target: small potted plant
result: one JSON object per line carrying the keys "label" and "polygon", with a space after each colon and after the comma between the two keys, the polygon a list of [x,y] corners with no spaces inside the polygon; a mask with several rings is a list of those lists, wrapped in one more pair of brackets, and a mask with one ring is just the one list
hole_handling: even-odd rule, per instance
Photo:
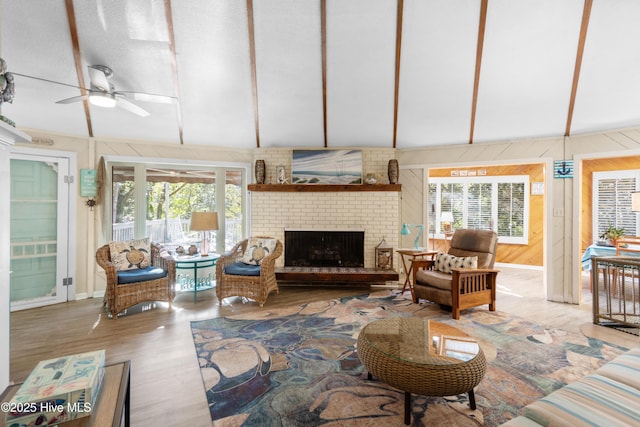
{"label": "small potted plant", "polygon": [[616,246],[616,241],[624,235],[625,231],[623,227],[616,227],[613,225],[609,225],[609,226],[604,233],[600,235],[600,239],[606,241],[608,245]]}

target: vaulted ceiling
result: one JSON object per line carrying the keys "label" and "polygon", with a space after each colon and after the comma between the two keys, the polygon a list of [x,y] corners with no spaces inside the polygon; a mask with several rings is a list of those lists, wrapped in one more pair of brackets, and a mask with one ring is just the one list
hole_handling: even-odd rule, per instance
{"label": "vaulted ceiling", "polygon": [[[640,0],[79,0],[2,0],[1,52],[15,78],[16,92],[13,104],[2,104],[2,112],[22,128],[83,136],[245,148],[266,147],[370,147],[407,148],[568,135],[640,125]],[[56,104],[59,100],[84,94],[90,84],[89,65],[106,65],[114,71],[110,81],[116,89],[175,97],[175,102],[165,104],[131,100],[151,114],[145,118],[123,109],[97,107],[87,102]]]}

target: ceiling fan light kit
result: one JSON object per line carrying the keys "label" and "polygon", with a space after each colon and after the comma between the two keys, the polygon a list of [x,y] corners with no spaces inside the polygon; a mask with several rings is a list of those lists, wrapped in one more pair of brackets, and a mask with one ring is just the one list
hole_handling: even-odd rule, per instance
{"label": "ceiling fan light kit", "polygon": [[89,102],[93,105],[101,107],[110,108],[114,108],[116,105],[116,99],[114,95],[109,93],[93,92],[89,95]]}
{"label": "ceiling fan light kit", "polygon": [[[60,100],[55,103],[60,104],[67,104],[87,100],[93,105],[98,107],[111,108],[117,107],[142,117],[146,117],[151,114],[141,107],[128,100],[129,97],[137,101],[166,104],[171,104],[176,101],[176,97],[141,92],[127,91],[117,91],[114,86],[108,81],[113,75],[112,69],[103,65],[90,65],[88,68],[90,80],[90,89],[83,89],[89,93]],[[59,83],[54,81],[43,79],[38,79],[54,83]],[[83,88],[77,87],[82,90]]]}

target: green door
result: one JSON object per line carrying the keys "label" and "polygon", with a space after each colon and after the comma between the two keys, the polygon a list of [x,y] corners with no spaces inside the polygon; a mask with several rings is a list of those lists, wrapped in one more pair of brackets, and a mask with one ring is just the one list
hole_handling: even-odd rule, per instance
{"label": "green door", "polygon": [[65,176],[68,176],[69,160],[64,158],[21,154],[13,153],[10,160],[11,202],[10,213],[11,226],[10,231],[11,250],[10,263],[10,297],[12,310],[29,308],[67,301],[67,292],[65,286],[68,282],[67,265],[68,229],[68,209],[69,185],[65,183]]}

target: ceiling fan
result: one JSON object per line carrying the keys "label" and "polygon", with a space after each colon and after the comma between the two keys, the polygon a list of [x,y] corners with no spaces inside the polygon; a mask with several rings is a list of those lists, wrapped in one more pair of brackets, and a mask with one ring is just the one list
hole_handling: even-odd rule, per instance
{"label": "ceiling fan", "polygon": [[137,101],[161,103],[170,103],[174,102],[176,98],[169,96],[130,91],[116,91],[114,86],[109,80],[113,74],[112,69],[107,66],[101,65],[90,65],[88,68],[90,80],[90,87],[87,94],[64,99],[56,102],[58,104],[65,104],[87,100],[93,105],[110,108],[118,107],[143,117],[149,116],[149,112],[128,100],[129,97]]}

